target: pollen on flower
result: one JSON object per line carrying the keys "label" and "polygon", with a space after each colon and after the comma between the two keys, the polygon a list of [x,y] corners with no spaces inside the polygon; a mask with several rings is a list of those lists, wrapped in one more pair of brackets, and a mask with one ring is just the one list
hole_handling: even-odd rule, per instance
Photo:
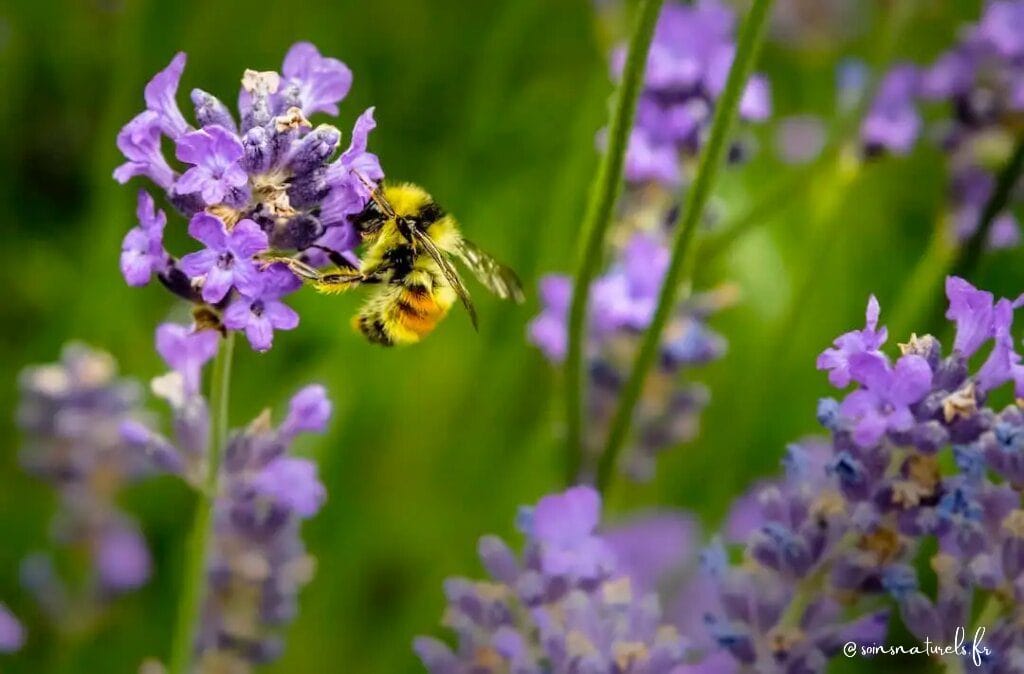
{"label": "pollen on flower", "polygon": [[[182,53],[146,87],[147,109],[128,122],[117,141],[127,160],[114,174],[121,183],[137,175],[145,176],[166,193],[167,199],[188,221],[188,231],[204,248],[178,257],[163,250],[165,215],[144,191],[140,197],[139,226],[130,231],[122,246],[121,267],[128,284],[145,285],[154,275],[176,295],[223,315],[223,328],[243,331],[256,351],[270,349],[275,331],[296,328],[299,316],[281,300],[302,285],[285,283],[273,267],[254,265],[254,259],[270,250],[304,252],[312,264],[327,264],[323,250],[349,254],[359,242],[349,218],[363,210],[368,193],[351,170],[355,165],[368,181],[380,181],[384,175],[376,156],[367,151],[368,135],[375,125],[370,108],[356,120],[349,148],[338,154],[342,133],[329,123],[314,128],[308,117],[315,113],[337,114],[337,104],[348,94],[352,73],[338,60],[324,56],[310,43],[297,43],[286,54],[281,72],[245,70],[236,115],[216,96],[198,88],[191,91],[196,123],[193,127],[178,108],[176,94],[186,61]],[[179,174],[164,158],[161,138],[168,138],[185,170]],[[243,311],[243,307],[261,307],[256,311]]]}

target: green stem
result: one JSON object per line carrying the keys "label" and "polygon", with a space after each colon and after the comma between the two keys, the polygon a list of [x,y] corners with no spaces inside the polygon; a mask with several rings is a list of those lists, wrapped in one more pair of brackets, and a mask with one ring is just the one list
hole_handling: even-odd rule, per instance
{"label": "green stem", "polygon": [[899,323],[892,332],[902,338],[916,327],[924,327],[924,332],[934,331],[937,337],[946,324],[941,290],[943,277],[949,274],[970,280],[981,261],[991,229],[997,217],[1007,206],[1024,167],[1024,134],[1018,138],[1010,157],[998,175],[995,188],[982,209],[974,232],[966,244],[958,247],[951,239],[946,222],[940,220],[935,229],[926,254],[920,258],[901,297],[897,312],[891,314]]}
{"label": "green stem", "polygon": [[680,286],[687,276],[689,249],[696,228],[702,217],[723,161],[731,128],[736,117],[740,99],[754,64],[767,23],[767,17],[774,0],[754,0],[743,26],[724,92],[717,102],[708,142],[702,153],[698,173],[688,193],[686,204],[677,222],[672,257],[662,285],[657,307],[620,400],[603,453],[600,457],[596,481],[599,489],[605,492],[614,472],[617,460],[630,429],[633,410],[642,390],[646,377],[658,354],[662,333],[674,308]]}
{"label": "green stem", "polygon": [[584,384],[582,373],[584,330],[590,287],[601,262],[604,244],[614,205],[622,188],[623,165],[643,79],[647,56],[663,0],[643,0],[629,44],[622,80],[615,97],[607,140],[607,148],[601,159],[592,187],[583,225],[583,247],[576,273],[568,326],[568,346],[566,362],[567,450],[566,482],[570,484],[576,482],[583,459],[582,430],[582,393]]}
{"label": "green stem", "polygon": [[997,217],[1006,207],[1024,167],[1024,133],[1017,140],[1011,155],[997,178],[997,183],[979,218],[977,228],[968,242],[962,249],[953,269],[954,274],[963,277],[970,275],[976,268],[987,243],[989,233]]}
{"label": "green stem", "polygon": [[169,674],[187,674],[190,670],[206,586],[206,559],[212,527],[223,450],[228,434],[228,408],[230,393],[230,381],[234,342],[234,332],[229,332],[222,341],[214,362],[209,400],[210,410],[210,430],[206,468],[194,516],[193,526],[187,550],[186,563],[173,636]]}

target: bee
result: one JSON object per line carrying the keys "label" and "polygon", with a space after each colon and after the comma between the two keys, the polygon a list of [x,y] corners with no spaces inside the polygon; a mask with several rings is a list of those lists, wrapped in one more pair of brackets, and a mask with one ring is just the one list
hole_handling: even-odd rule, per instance
{"label": "bee", "polygon": [[365,246],[365,251],[357,266],[335,251],[324,249],[336,269],[323,272],[293,257],[271,256],[264,258],[266,264],[281,262],[320,292],[330,294],[345,292],[357,286],[372,285],[374,290],[351,322],[353,327],[371,342],[386,346],[412,344],[420,341],[434,329],[457,300],[463,304],[476,330],[477,314],[469,293],[451,258],[458,258],[486,288],[499,297],[521,303],[524,298],[521,284],[515,273],[462,236],[457,221],[442,209],[423,188],[409,183],[374,186],[360,176],[372,193],[365,207],[352,221]]}

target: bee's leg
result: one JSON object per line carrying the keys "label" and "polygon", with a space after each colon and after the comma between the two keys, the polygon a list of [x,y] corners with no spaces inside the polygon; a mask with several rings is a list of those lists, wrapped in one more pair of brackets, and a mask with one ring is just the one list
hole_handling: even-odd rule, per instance
{"label": "bee's leg", "polygon": [[340,252],[320,245],[314,244],[308,247],[311,248],[315,248],[325,253],[330,261],[336,266],[341,269],[356,270],[357,266],[353,262],[346,258]]}
{"label": "bee's leg", "polygon": [[306,280],[314,281],[320,278],[323,274],[312,266],[298,259],[281,255],[271,255],[258,258],[260,259],[258,263],[263,270],[276,263],[284,264],[296,275]]}

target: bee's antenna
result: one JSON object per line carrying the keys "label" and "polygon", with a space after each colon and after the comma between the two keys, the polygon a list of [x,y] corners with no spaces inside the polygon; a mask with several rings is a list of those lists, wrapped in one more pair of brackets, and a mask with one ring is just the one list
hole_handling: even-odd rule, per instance
{"label": "bee's antenna", "polygon": [[356,176],[364,185],[368,190],[372,199],[387,216],[393,218],[397,216],[393,208],[383,196],[379,187],[371,182],[369,179],[356,169],[350,169],[350,172]]}

